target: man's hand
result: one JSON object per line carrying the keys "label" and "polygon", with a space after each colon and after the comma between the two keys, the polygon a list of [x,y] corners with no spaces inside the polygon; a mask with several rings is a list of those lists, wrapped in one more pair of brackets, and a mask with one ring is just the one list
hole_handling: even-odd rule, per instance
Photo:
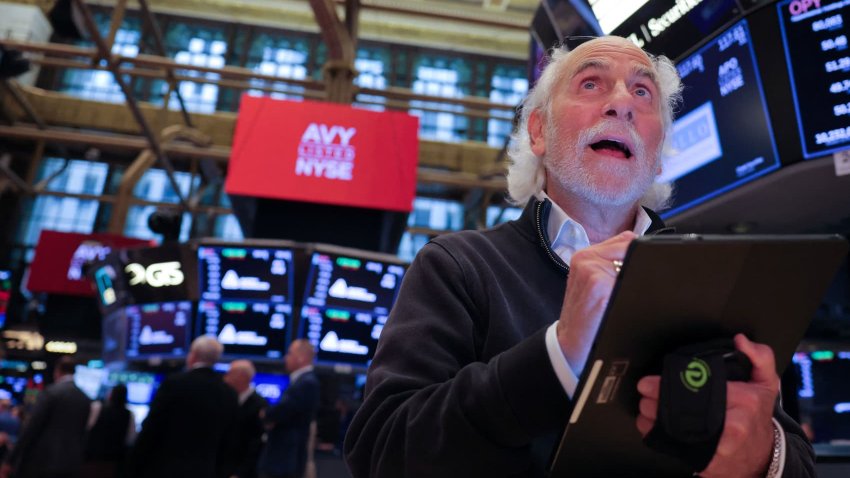
{"label": "man's hand", "polygon": [[578,375],[584,366],[603,314],[610,298],[617,274],[612,261],[622,261],[630,242],[637,237],[632,231],[626,231],[607,240],[584,249],[572,256],[566,294],[557,327],[558,340],[565,357],[573,370]]}
{"label": "man's hand", "polygon": [[[703,477],[764,477],[767,471],[773,446],[773,431],[772,414],[779,390],[779,378],[776,372],[773,351],[769,346],[749,341],[743,334],[737,334],[734,339],[736,348],[748,356],[753,365],[751,381],[747,382],[728,382],[726,410],[724,428],[714,456],[706,469],[698,474]],[[654,426],[657,414],[660,385],[660,376],[648,376],[638,381],[638,390],[642,396],[639,406],[640,413],[637,419],[637,426],[642,435],[646,436]]]}

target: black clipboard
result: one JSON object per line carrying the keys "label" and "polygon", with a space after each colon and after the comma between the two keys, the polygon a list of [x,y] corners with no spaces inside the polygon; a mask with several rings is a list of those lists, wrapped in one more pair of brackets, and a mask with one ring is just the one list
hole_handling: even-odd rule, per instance
{"label": "black clipboard", "polygon": [[791,359],[827,289],[850,248],[848,241],[838,235],[740,236],[660,235],[639,238],[631,243],[574,397],[574,407],[559,444],[555,449],[550,471],[552,477],[691,477],[693,471],[677,459],[655,452],[644,445],[635,424],[639,400],[636,384],[643,376],[660,373],[663,355],[681,346],[744,333],[752,340],[770,345],[776,355],[777,371],[780,375]]}

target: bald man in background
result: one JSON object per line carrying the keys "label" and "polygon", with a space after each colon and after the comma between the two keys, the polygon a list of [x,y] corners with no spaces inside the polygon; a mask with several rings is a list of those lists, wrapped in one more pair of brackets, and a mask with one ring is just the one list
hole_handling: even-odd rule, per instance
{"label": "bald man in background", "polygon": [[233,454],[233,468],[230,474],[230,478],[253,478],[257,476],[256,468],[262,447],[262,436],[264,432],[263,417],[268,404],[264,398],[257,393],[252,383],[256,371],[252,361],[242,359],[231,362],[229,369],[223,380],[234,389],[238,395],[239,408],[237,416]]}

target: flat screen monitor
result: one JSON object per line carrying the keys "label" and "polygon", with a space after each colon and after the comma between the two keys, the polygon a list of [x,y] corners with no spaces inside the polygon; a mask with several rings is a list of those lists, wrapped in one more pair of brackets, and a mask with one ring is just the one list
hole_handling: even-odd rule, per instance
{"label": "flat screen monitor", "polygon": [[108,370],[101,368],[94,368],[81,365],[75,366],[74,381],[75,385],[82,391],[92,400],[96,400],[101,399],[104,392],[103,388],[108,374]]}
{"label": "flat screen monitor", "polygon": [[[19,375],[5,370],[0,376],[0,399],[5,399],[10,400],[16,404],[23,403],[24,397],[30,382],[34,380],[34,377]],[[41,374],[36,374],[39,383],[42,378]]]}
{"label": "flat screen monitor", "polygon": [[161,377],[157,374],[135,371],[115,371],[104,368],[94,368],[78,364],[75,368],[74,383],[92,400],[105,400],[109,391],[117,385],[122,384],[127,387],[128,395],[127,399],[128,403],[149,404],[153,398],[153,394],[161,381]]}
{"label": "flat screen monitor", "polygon": [[188,301],[180,301],[154,304],[135,305],[126,307],[125,311],[127,324],[126,358],[133,359],[156,357],[180,357],[188,353],[192,310],[192,303]]}
{"label": "flat screen monitor", "polygon": [[799,375],[798,392],[800,422],[810,435],[813,444],[844,445],[850,447],[850,381],[846,378],[850,377],[850,344],[843,346],[801,347],[793,357],[793,362]]}
{"label": "flat screen monitor", "polygon": [[4,327],[5,323],[7,310],[12,288],[11,281],[11,272],[7,270],[0,270],[0,328]]}
{"label": "flat screen monitor", "polygon": [[350,250],[318,249],[311,254],[301,318],[300,336],[305,337],[316,347],[316,362],[322,364],[345,364],[357,367],[366,367],[373,357],[379,337],[397,295],[407,266],[395,257]]}
{"label": "flat screen monitor", "polygon": [[252,382],[257,393],[264,398],[271,405],[277,404],[281,399],[290,382],[289,376],[266,373],[256,373]]}
{"label": "flat screen monitor", "polygon": [[292,318],[292,306],[286,303],[262,302],[230,300],[226,301],[200,301],[197,325],[197,335],[215,335],[224,346],[224,355],[228,357],[243,357],[255,359],[279,359],[285,355],[288,339],[288,332]]}
{"label": "flat screen monitor", "polygon": [[292,293],[294,284],[293,251],[287,248],[228,246],[200,246],[198,252],[200,299],[208,301],[234,300],[246,300],[292,304]]}
{"label": "flat screen monitor", "polygon": [[147,415],[155,393],[162,381],[163,377],[157,374],[135,371],[110,371],[106,378],[105,389],[101,398],[105,398],[106,391],[112,389],[115,385],[124,384],[127,388],[127,407],[133,414],[137,430],[140,430],[143,422]]}
{"label": "flat screen monitor", "polygon": [[663,156],[663,168],[659,182],[675,181],[674,204],[661,217],[669,217],[776,169],[780,166],[765,99],[746,20],[732,26],[700,49],[676,64],[684,85],[682,107],[674,123]]}
{"label": "flat screen monitor", "polygon": [[848,46],[850,19],[850,3],[842,0],[796,1],[785,0],[777,3],[785,54],[792,85],[792,93],[797,114],[804,158],[820,157],[839,150],[850,148],[850,50]]}
{"label": "flat screen monitor", "polygon": [[[127,387],[128,395],[128,403],[149,405],[153,398],[154,394],[162,380],[161,375],[146,372],[132,371],[110,371],[106,376],[105,386],[107,390],[119,384],[123,384]],[[104,391],[104,397],[106,392]]]}

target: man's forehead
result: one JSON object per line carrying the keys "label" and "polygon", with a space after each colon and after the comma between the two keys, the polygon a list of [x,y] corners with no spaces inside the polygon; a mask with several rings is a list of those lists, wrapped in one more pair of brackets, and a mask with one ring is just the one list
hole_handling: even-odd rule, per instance
{"label": "man's forehead", "polygon": [[644,72],[654,77],[655,67],[645,52],[627,40],[609,37],[591,41],[581,45],[571,53],[567,63],[567,74],[569,78],[588,67],[596,67],[609,68],[617,63],[626,62],[630,64],[630,69],[636,72]]}

